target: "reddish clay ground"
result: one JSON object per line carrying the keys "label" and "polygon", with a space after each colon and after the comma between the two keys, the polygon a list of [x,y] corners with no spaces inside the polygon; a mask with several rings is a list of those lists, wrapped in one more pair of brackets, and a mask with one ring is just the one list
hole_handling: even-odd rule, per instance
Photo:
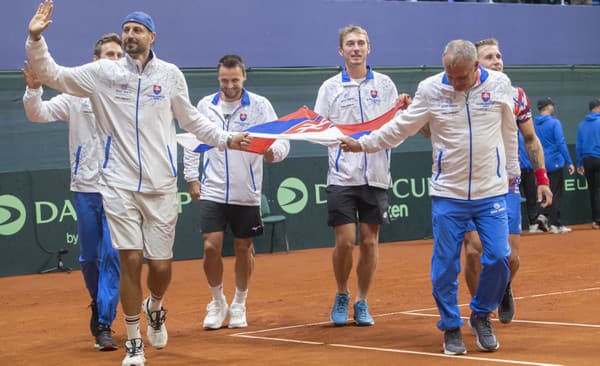
{"label": "reddish clay ground", "polygon": [[[493,323],[502,347],[495,353],[480,353],[466,325],[462,330],[469,354],[465,357],[446,357],[441,354],[442,334],[435,327],[437,313],[431,294],[429,271],[432,240],[381,244],[378,272],[369,297],[370,308],[377,324],[372,327],[332,327],[326,322],[335,291],[331,263],[331,248],[295,251],[288,254],[258,255],[248,301],[248,329],[238,330],[203,331],[201,325],[209,293],[199,260],[175,262],[173,281],[166,300],[169,346],[162,350],[155,350],[146,342],[147,365],[191,365],[210,364],[235,365],[493,365],[529,364],[599,365],[600,361],[600,313],[597,308],[600,301],[600,233],[586,225],[576,227],[574,233],[558,235],[546,234],[526,235],[522,237],[521,270],[514,284],[517,309],[516,321],[509,325]],[[123,357],[124,327],[120,312],[113,328],[120,347],[116,352],[102,353],[94,350],[88,327],[89,311],[86,306],[89,301],[79,271],[71,274],[53,274],[0,278],[0,326],[2,330],[0,360],[1,365],[119,365]],[[233,260],[226,258],[225,290],[230,300],[233,294]],[[461,277],[460,304],[468,303],[467,292]],[[462,306],[464,316],[468,315],[468,306]],[[233,336],[243,332],[246,337]],[[356,283],[353,272],[351,282]]]}

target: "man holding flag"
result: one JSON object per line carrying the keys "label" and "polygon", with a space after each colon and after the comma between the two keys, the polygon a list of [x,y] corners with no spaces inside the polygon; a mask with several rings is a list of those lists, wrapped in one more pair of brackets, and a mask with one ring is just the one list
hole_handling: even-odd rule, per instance
{"label": "man holding flag", "polygon": [[[358,216],[360,235],[360,250],[357,268],[358,286],[354,304],[354,319],[357,325],[373,325],[374,321],[369,313],[366,299],[376,268],[378,257],[379,229],[380,225],[389,222],[387,214],[388,204],[387,189],[391,188],[390,161],[390,150],[362,154],[344,153],[338,143],[329,147],[329,168],[327,182],[328,225],[335,228],[335,248],[333,254],[333,267],[337,285],[337,291],[331,314],[331,321],[338,327],[346,324],[350,299],[348,280],[353,263],[353,251],[356,240],[356,225]],[[335,124],[360,124],[376,118],[395,106],[398,96],[394,82],[387,76],[372,70],[367,64],[367,56],[370,52],[370,44],[367,32],[359,26],[350,25],[340,30],[339,43],[339,53],[344,59],[345,65],[342,72],[325,81],[320,88],[315,105],[315,111]]]}
{"label": "man holding flag", "polygon": [[[263,157],[268,162],[278,162],[284,159],[289,151],[289,142],[285,140],[272,140],[258,139],[250,150],[261,154],[229,150],[208,149],[204,154],[201,183],[199,179],[199,155],[185,148],[184,163],[184,173],[192,199],[200,204],[200,223],[204,244],[203,268],[213,296],[212,300],[207,306],[207,313],[203,325],[205,329],[219,329],[229,315],[228,328],[239,328],[247,326],[246,313],[246,300],[249,280],[253,271],[252,238],[263,234],[263,228],[260,209],[263,163]],[[246,76],[245,66],[241,57],[234,55],[225,55],[220,60],[217,67],[220,89],[217,93],[206,96],[198,104],[198,110],[209,118],[216,128],[229,132],[237,132],[245,130],[250,126],[276,120],[276,115],[271,104],[266,98],[247,91],[243,86]],[[231,228],[234,238],[236,289],[232,303],[229,307],[223,290],[223,266],[222,251],[225,228],[228,224]]]}

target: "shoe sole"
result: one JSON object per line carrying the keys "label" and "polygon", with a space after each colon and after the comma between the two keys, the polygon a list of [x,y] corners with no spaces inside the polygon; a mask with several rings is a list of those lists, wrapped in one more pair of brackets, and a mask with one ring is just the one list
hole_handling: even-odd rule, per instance
{"label": "shoe sole", "polygon": [[238,324],[229,324],[228,327],[229,329],[244,328],[248,326],[247,321],[246,323]]}
{"label": "shoe sole", "polygon": [[464,351],[460,352],[456,352],[448,351],[446,348],[445,343],[443,344],[444,354],[449,355],[463,355],[467,354],[467,350],[465,349]]}
{"label": "shoe sole", "polygon": [[110,351],[114,351],[118,349],[118,348],[116,345],[112,344],[106,344],[102,346],[99,344],[95,344],[94,347],[96,349],[99,351],[103,352]]}

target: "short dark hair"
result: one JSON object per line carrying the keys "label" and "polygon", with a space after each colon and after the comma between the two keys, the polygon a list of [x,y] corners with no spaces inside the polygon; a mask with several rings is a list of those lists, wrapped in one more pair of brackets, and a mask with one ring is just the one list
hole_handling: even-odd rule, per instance
{"label": "short dark hair", "polygon": [[600,98],[595,98],[589,102],[589,110],[591,111],[596,108],[600,106]]}
{"label": "short dark hair", "polygon": [[94,50],[93,49],[94,56],[98,57],[98,59],[101,55],[102,46],[105,44],[113,42],[117,44],[121,47],[122,47],[122,41],[120,37],[115,33],[109,33],[104,35],[95,43]]}
{"label": "short dark hair", "polygon": [[554,105],[554,104],[550,97],[547,97],[537,101],[537,107],[538,111],[541,111],[549,105],[555,106]]}
{"label": "short dark hair", "polygon": [[217,72],[221,67],[230,68],[239,67],[242,71],[243,75],[247,74],[246,73],[245,65],[241,57],[237,55],[233,54],[227,54],[229,55],[224,55],[219,61],[217,68]]}

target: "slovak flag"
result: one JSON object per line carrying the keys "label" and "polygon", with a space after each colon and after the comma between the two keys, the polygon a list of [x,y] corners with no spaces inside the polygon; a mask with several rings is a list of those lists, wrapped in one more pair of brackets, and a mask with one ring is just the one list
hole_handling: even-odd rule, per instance
{"label": "slovak flag", "polygon": [[[378,129],[391,120],[398,111],[407,107],[400,103],[382,115],[370,121],[357,124],[335,124],[319,115],[305,106],[288,115],[282,117],[275,121],[253,126],[245,130],[254,138],[246,150],[247,152],[264,153],[276,139],[300,140],[329,146],[339,144],[339,137],[349,136],[356,139]],[[200,153],[209,150],[212,146],[202,144],[192,133],[177,134],[177,140],[180,145],[194,152]]]}

